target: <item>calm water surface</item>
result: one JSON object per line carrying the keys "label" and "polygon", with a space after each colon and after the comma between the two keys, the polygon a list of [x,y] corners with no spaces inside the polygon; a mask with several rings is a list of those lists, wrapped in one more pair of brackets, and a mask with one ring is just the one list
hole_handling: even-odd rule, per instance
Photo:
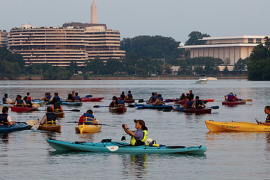
{"label": "calm water surface", "polygon": [[[269,82],[254,82],[243,80],[228,80],[208,81],[206,85],[195,84],[195,80],[101,80],[87,81],[0,81],[0,95],[8,93],[10,98],[14,99],[17,94],[25,95],[28,90],[33,98],[42,98],[45,91],[58,92],[61,98],[65,98],[73,90],[79,92],[80,97],[90,94],[96,97],[105,97],[102,102],[86,102],[80,107],[81,112],[65,111],[65,118],[61,119],[62,133],[53,133],[29,130],[0,135],[0,166],[2,170],[1,179],[107,179],[136,179],[140,178],[147,179],[229,179],[269,179],[270,149],[270,142],[269,133],[210,133],[205,124],[205,120],[226,121],[238,121],[255,122],[254,118],[264,121],[266,116],[263,111],[265,106],[270,104],[269,97],[270,89]],[[127,154],[91,153],[58,153],[46,143],[47,138],[52,137],[59,140],[74,141],[93,141],[98,142],[106,138],[119,141],[123,135],[121,124],[125,123],[134,130],[134,119],[144,119],[149,130],[149,137],[156,140],[158,144],[191,146],[202,145],[208,147],[205,155],[196,156],[180,155]],[[176,112],[166,112],[154,110],[138,110],[134,108],[129,108],[125,114],[112,114],[106,107],[100,108],[93,108],[93,105],[108,105],[113,95],[119,96],[121,92],[131,90],[134,97],[148,99],[153,91],[160,93],[166,98],[179,97],[182,92],[186,92],[191,89],[202,99],[213,98],[215,102],[206,104],[210,106],[219,106],[220,108],[212,111],[212,114],[199,115]],[[113,126],[103,126],[101,133],[89,134],[75,134],[75,124],[66,122],[75,121],[88,109],[94,109],[94,114],[101,122]],[[246,104],[235,107],[222,106],[223,96],[231,91],[237,94],[239,98],[248,99],[254,99]],[[45,113],[44,112],[20,113],[9,112],[13,120],[23,122],[33,119],[41,119]],[[64,107],[65,110],[79,107]],[[127,140],[131,139],[126,134]],[[45,106],[38,109],[45,109]]]}

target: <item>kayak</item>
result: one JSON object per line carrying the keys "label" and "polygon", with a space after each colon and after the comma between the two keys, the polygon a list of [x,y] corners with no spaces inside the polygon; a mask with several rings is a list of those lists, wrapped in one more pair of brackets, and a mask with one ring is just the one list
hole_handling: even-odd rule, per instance
{"label": "kayak", "polygon": [[127,108],[125,107],[111,107],[108,109],[112,112],[122,113],[127,111]]}
{"label": "kayak", "polygon": [[173,107],[173,109],[178,111],[190,113],[211,113],[212,109],[210,108],[204,108],[200,109],[192,108],[187,108]]}
{"label": "kayak", "polygon": [[133,99],[129,99],[131,100],[124,100],[125,103],[134,103],[136,101]]}
{"label": "kayak", "polygon": [[62,101],[61,105],[62,103],[62,105],[75,106],[82,106],[82,102],[74,102],[66,101]]}
{"label": "kayak", "polygon": [[55,112],[56,117],[59,118],[64,118],[64,112]]}
{"label": "kayak", "polygon": [[61,125],[49,124],[43,124],[39,126],[38,129],[39,130],[51,131],[61,133]]}
{"label": "kayak", "polygon": [[222,132],[226,131],[243,132],[269,132],[270,130],[270,126],[268,126],[260,124],[258,125],[257,123],[241,122],[216,122],[211,120],[209,121],[205,121],[205,123],[208,129],[212,132]]}
{"label": "kayak", "polygon": [[[86,133],[94,133],[99,132],[102,126],[103,125],[79,125],[75,127],[76,134],[77,133],[81,133],[79,134]],[[95,121],[94,123],[96,124],[100,124],[100,121],[96,120]]]}
{"label": "kayak", "polygon": [[6,107],[10,107],[15,105],[13,104],[0,104],[0,106]]}
{"label": "kayak", "polygon": [[6,133],[15,131],[19,131],[27,129],[30,129],[31,127],[31,126],[25,123],[15,123],[15,124],[11,126],[5,125],[0,125],[0,133]]}
{"label": "kayak", "polygon": [[139,146],[132,146],[128,143],[114,141],[108,142],[107,141],[103,142],[71,142],[48,139],[47,138],[47,142],[55,149],[59,151],[70,151],[91,152],[98,152],[119,153],[144,153],[165,154],[190,154],[195,155],[202,154],[206,151],[206,147],[204,146],[195,146],[191,147],[179,146],[166,146],[162,145],[150,146],[145,145]]}
{"label": "kayak", "polygon": [[85,97],[81,98],[81,101],[84,102],[95,102],[100,101],[105,98],[103,97],[92,97],[86,98],[88,97]]}
{"label": "kayak", "polygon": [[155,105],[151,105],[145,104],[147,105],[143,104],[136,104],[137,108],[142,109],[172,109],[172,105],[158,105],[160,106]]}
{"label": "kayak", "polygon": [[[184,100],[175,100],[174,103],[177,104],[181,104],[181,105],[185,104],[186,101]],[[207,102],[214,102],[214,99],[208,99],[206,100],[202,100],[205,105]],[[194,101],[196,100],[191,100]]]}
{"label": "kayak", "polygon": [[223,100],[222,105],[235,105],[246,104],[246,100],[237,100],[235,101],[224,101]]}
{"label": "kayak", "polygon": [[11,111],[20,112],[26,112],[33,111],[38,109],[38,107],[22,107],[12,106],[11,109]]}

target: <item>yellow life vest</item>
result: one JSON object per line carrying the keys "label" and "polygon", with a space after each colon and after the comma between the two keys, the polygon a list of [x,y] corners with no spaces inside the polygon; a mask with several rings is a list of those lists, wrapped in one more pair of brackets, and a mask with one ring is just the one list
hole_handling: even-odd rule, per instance
{"label": "yellow life vest", "polygon": [[[142,140],[139,140],[144,143],[147,139],[148,137],[148,131],[147,130],[143,130],[144,136]],[[134,146],[137,140],[136,140],[134,136],[132,136],[130,142],[131,145]],[[136,133],[136,131],[133,132]]]}

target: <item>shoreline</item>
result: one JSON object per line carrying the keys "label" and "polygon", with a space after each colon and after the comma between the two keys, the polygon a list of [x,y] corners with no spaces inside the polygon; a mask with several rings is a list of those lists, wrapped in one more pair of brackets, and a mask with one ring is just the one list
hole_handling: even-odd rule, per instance
{"label": "shoreline", "polygon": [[[149,77],[113,77],[115,76],[101,77],[97,76],[95,77],[89,77],[86,80],[198,80],[199,77],[175,77],[167,76]],[[223,79],[247,79],[247,76],[229,76],[221,77],[223,76],[218,76],[217,78],[218,80]],[[26,77],[20,77],[15,80],[43,80],[42,77],[30,77],[32,78]],[[74,76],[69,80],[85,80],[82,76]],[[10,80],[8,79],[1,79],[4,80]]]}

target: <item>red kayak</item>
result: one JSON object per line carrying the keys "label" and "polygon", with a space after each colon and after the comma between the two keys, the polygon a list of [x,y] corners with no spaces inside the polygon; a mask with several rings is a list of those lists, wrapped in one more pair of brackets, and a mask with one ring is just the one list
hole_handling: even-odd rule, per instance
{"label": "red kayak", "polygon": [[112,112],[122,113],[127,111],[127,108],[125,107],[111,107],[108,109]]}
{"label": "red kayak", "polygon": [[80,101],[85,102],[95,102],[100,101],[105,98],[103,97],[94,97],[88,98],[84,97],[80,99],[82,100]]}
{"label": "red kayak", "polygon": [[246,100],[242,100],[244,99],[240,100],[230,101],[224,101],[223,100],[222,105],[235,105],[246,104]]}
{"label": "red kayak", "polygon": [[33,111],[38,109],[38,107],[22,107],[12,106],[11,109],[11,111],[20,112],[26,112]]}
{"label": "red kayak", "polygon": [[133,99],[129,100],[124,100],[125,103],[134,103],[136,101]]}
{"label": "red kayak", "polygon": [[[181,100],[177,99],[179,100],[176,99],[174,100],[175,104],[181,104],[181,105],[185,104],[185,100]],[[202,100],[204,104],[205,103],[206,104],[208,102],[214,102],[214,99],[204,99]],[[196,100],[191,100],[194,101]]]}
{"label": "red kayak", "polygon": [[199,114],[200,113],[211,113],[212,108],[204,108],[200,109],[192,108],[187,108],[173,107],[173,109],[178,111],[190,113],[195,113]]}

